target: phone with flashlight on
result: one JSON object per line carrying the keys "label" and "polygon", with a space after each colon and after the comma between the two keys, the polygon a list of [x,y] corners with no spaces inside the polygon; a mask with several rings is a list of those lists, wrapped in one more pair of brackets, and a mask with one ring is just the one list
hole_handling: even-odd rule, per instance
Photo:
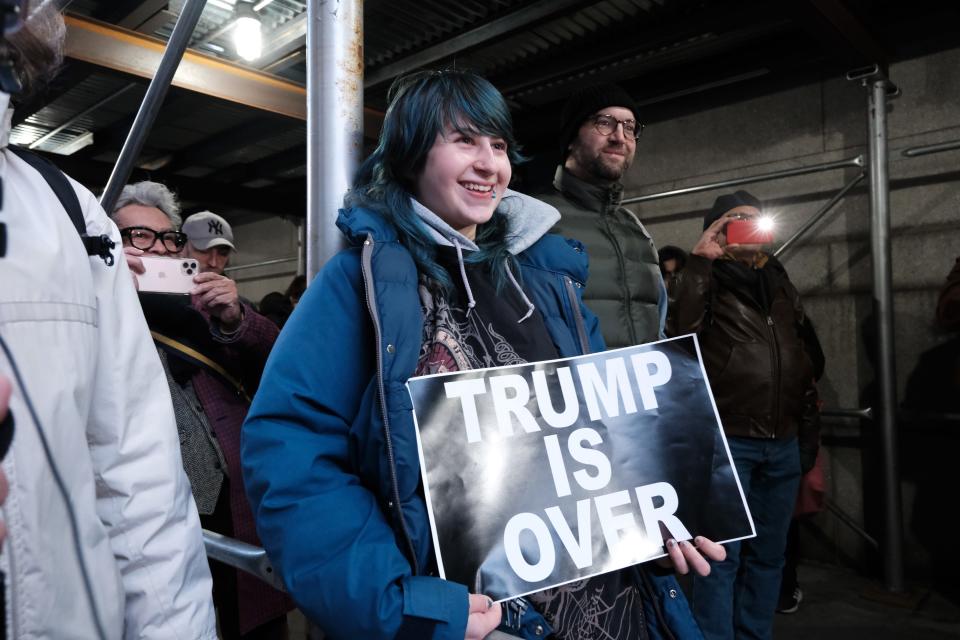
{"label": "phone with flashlight on", "polygon": [[757,244],[769,244],[773,242],[773,236],[774,224],[772,219],[766,216],[757,216],[759,217],[733,219],[726,226],[726,241],[728,245]]}

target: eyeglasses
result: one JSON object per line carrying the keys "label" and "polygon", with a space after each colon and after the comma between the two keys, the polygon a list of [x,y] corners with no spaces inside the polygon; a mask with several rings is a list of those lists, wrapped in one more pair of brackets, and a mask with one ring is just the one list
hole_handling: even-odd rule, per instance
{"label": "eyeglasses", "polygon": [[142,251],[147,251],[151,249],[159,238],[163,245],[168,251],[177,253],[186,245],[187,237],[184,233],[176,231],[169,231],[159,232],[147,227],[139,226],[133,226],[124,228],[120,230],[121,237],[127,239],[130,245]]}
{"label": "eyeglasses", "polygon": [[596,131],[602,135],[607,136],[613,134],[616,129],[618,124],[623,126],[623,132],[626,137],[631,137],[635,140],[639,140],[645,127],[646,126],[633,120],[619,120],[610,115],[604,114],[593,116],[593,124]]}

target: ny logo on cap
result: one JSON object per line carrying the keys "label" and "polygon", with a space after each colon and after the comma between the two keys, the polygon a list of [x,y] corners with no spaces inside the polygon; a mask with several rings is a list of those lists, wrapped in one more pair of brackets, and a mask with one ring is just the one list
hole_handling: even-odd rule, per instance
{"label": "ny logo on cap", "polygon": [[223,235],[223,230],[222,223],[217,221],[211,220],[208,223],[208,232],[214,234],[219,235]]}

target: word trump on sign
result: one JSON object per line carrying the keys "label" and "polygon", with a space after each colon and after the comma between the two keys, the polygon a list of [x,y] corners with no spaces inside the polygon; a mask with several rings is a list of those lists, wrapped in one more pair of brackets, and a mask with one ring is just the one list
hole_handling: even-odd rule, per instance
{"label": "word trump on sign", "polygon": [[414,408],[425,494],[441,576],[475,587],[499,601],[663,556],[663,542],[668,536],[682,541],[699,534],[721,542],[753,536],[753,527],[719,422],[694,335],[662,342],[562,360],[415,378],[407,382]]}
{"label": "word trump on sign", "polygon": [[[550,395],[546,371],[534,370],[531,375],[536,406],[545,423],[552,428],[566,428],[578,422],[580,415],[580,398],[585,400],[590,421],[596,421],[604,417],[617,417],[624,413],[630,414],[638,412],[634,391],[639,395],[644,410],[659,408],[653,388],[667,384],[671,375],[670,362],[662,352],[651,351],[629,355],[636,384],[633,388],[627,370],[626,357],[611,358],[603,363],[605,370],[602,376],[597,363],[587,362],[576,366],[580,388],[576,388],[570,367],[559,367],[554,371],[561,391],[562,410],[557,410]],[[524,375],[506,374],[489,379],[479,378],[446,382],[444,387],[447,398],[461,398],[467,443],[481,442],[482,437],[475,397],[489,392],[494,406],[498,433],[504,437],[512,437],[514,419],[527,434],[541,431],[540,426],[527,406],[531,399],[531,389]]]}

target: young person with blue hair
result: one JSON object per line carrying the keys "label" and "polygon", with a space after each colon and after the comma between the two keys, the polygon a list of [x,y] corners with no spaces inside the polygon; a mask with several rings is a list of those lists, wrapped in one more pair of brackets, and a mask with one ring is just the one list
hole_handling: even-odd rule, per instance
{"label": "young person with blue hair", "polygon": [[[579,299],[587,274],[587,259],[580,244],[546,233],[560,217],[555,208],[508,190],[512,162],[520,161],[505,100],[489,82],[470,72],[448,71],[413,74],[394,85],[378,147],[360,168],[337,223],[351,245],[329,261],[287,322],[270,358],[243,431],[243,473],[261,539],[301,610],[331,638],[486,638],[501,623],[501,608],[460,584],[437,578],[430,526],[420,484],[418,450],[406,380],[417,375],[553,359],[605,349],[595,317]],[[631,586],[644,597],[634,613],[647,623],[628,638],[700,637],[674,577],[650,577],[638,567],[609,574],[624,588]],[[524,637],[582,638],[575,629],[550,628],[535,593],[519,622],[506,632]],[[708,571],[707,562],[691,544],[671,545],[671,557],[679,570]],[[709,557],[722,557],[724,548],[704,539],[699,547]]]}

